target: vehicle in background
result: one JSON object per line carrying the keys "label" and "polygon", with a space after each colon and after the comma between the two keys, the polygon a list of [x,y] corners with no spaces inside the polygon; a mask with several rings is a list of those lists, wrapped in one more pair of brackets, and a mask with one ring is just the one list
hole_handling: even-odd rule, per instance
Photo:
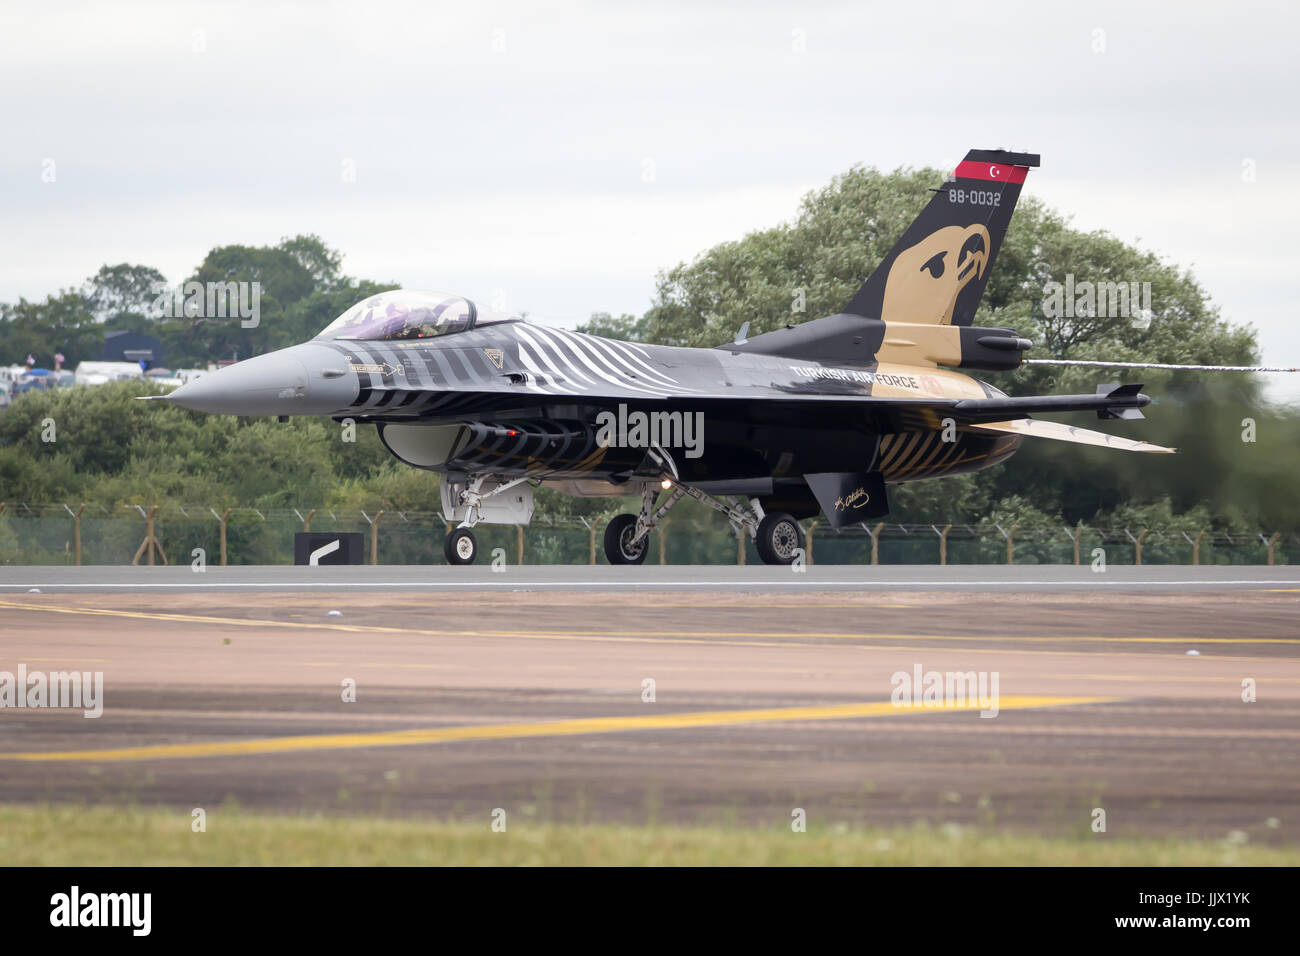
{"label": "vehicle in background", "polygon": [[75,374],[75,383],[81,385],[100,385],[115,381],[139,379],[143,376],[139,363],[111,361],[83,361],[78,364]]}
{"label": "vehicle in background", "polygon": [[47,381],[52,374],[50,370],[43,368],[27,368],[17,377],[12,388],[12,394],[15,396],[31,390],[52,387],[57,383],[53,380]]}
{"label": "vehicle in background", "polygon": [[157,385],[171,387],[179,387],[185,383],[177,374],[166,368],[160,367],[155,367],[147,370],[144,374],[145,379],[150,382]]}

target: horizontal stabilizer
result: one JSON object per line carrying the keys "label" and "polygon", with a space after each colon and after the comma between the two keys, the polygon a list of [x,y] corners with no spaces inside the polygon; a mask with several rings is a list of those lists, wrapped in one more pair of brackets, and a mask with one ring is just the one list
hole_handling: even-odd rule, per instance
{"label": "horizontal stabilizer", "polygon": [[1069,442],[1144,453],[1175,454],[1177,449],[1124,438],[1061,423],[1029,418],[1010,421],[994,422],[970,426],[972,431],[986,431],[1027,435]]}

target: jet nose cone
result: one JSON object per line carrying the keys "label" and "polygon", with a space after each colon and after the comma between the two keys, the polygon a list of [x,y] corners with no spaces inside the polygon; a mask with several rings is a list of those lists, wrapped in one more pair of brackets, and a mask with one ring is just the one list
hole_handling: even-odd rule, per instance
{"label": "jet nose cone", "polygon": [[170,401],[185,408],[210,413],[242,415],[288,414],[284,407],[306,397],[308,392],[307,370],[301,362],[280,353],[271,353],[241,362],[183,385],[169,395]]}
{"label": "jet nose cone", "polygon": [[[345,409],[357,395],[357,378],[335,352],[306,344],[245,360],[181,386],[167,396],[171,402],[182,407],[207,413],[252,416],[323,414]],[[347,371],[343,374],[335,367],[340,365]]]}

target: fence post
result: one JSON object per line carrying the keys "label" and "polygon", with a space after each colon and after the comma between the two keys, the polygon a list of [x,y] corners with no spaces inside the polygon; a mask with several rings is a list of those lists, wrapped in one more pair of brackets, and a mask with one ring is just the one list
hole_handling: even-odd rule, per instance
{"label": "fence post", "polygon": [[303,520],[304,525],[303,528],[304,533],[309,533],[311,529],[311,521],[317,509],[311,509]]}
{"label": "fence post", "polygon": [[941,532],[935,526],[931,526],[939,536],[939,540],[940,546],[939,550],[940,560],[940,565],[947,565],[947,537],[952,525],[948,523]]}
{"label": "fence post", "polygon": [[666,534],[668,521],[664,520],[657,528],[658,546],[658,559],[661,566],[666,564]]}
{"label": "fence post", "polygon": [[1135,565],[1140,566],[1142,563],[1143,543],[1149,529],[1143,529],[1136,538],[1126,527],[1124,530],[1126,535],[1135,545]]}
{"label": "fence post", "polygon": [[881,522],[875,526],[874,530],[869,531],[872,542],[872,546],[871,565],[879,565],[878,552],[878,535],[883,528],[885,523]]}
{"label": "fence post", "polygon": [[1018,528],[1018,524],[1013,524],[1009,532],[1001,528],[1001,526],[995,523],[994,527],[1001,532],[1006,540],[1006,562],[1008,565],[1013,564],[1014,546],[1014,536]]}
{"label": "fence post", "polygon": [[813,562],[813,536],[819,522],[814,519],[810,524],[806,532],[805,549],[805,564],[810,566]]}
{"label": "fence post", "polygon": [[146,536],[133,558],[132,565],[138,565],[141,554],[147,552],[147,564],[153,567],[155,563],[155,551],[163,566],[167,564],[166,556],[155,534],[155,516],[158,509],[157,505],[152,506],[150,510],[146,515],[141,507],[137,505],[137,509],[146,517]]}
{"label": "fence post", "polygon": [[[148,559],[148,563],[151,567],[155,562],[155,548],[161,556],[161,548],[158,542],[155,532],[155,517],[159,506],[155,505],[151,507],[146,523],[146,543],[149,544]],[[165,556],[162,560],[164,565],[166,563]]]}
{"label": "fence post", "polygon": [[1274,532],[1272,536],[1268,540],[1267,563],[1270,567],[1274,565],[1275,551],[1275,547],[1280,537],[1280,532]]}
{"label": "fence post", "polygon": [[524,541],[524,529],[522,524],[516,526],[517,528],[516,555],[516,565],[523,565]]}
{"label": "fence post", "polygon": [[[76,566],[81,566],[82,562],[82,550],[80,520],[86,504],[83,502],[75,513],[64,503],[65,508],[73,518],[74,524],[74,562]],[[1,512],[4,506],[0,506]]]}
{"label": "fence post", "polygon": [[588,525],[589,535],[589,565],[595,565],[597,553],[596,548],[596,531],[597,523],[593,521]]}
{"label": "fence post", "polygon": [[210,507],[209,512],[219,521],[220,566],[227,566],[227,521],[232,509],[228,506],[222,515],[218,515],[214,509]]}
{"label": "fence post", "polygon": [[742,527],[737,529],[737,565],[742,566],[746,564],[745,536],[745,529]]}
{"label": "fence post", "polygon": [[378,563],[377,547],[378,529],[380,519],[385,512],[384,509],[380,509],[375,516],[370,525],[371,549],[371,558],[370,562],[372,566]]}

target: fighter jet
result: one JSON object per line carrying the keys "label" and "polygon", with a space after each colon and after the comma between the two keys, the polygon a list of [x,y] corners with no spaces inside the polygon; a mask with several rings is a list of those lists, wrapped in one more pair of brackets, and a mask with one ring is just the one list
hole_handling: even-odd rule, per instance
{"label": "fighter jet", "polygon": [[[309,342],[243,361],[159,397],[180,406],[209,413],[252,416],[318,415],[374,425],[385,448],[406,464],[440,473],[442,514],[457,526],[444,540],[449,564],[472,564],[478,552],[472,528],[481,523],[528,524],[533,514],[533,487],[543,482],[574,496],[640,497],[639,512],[618,515],[606,526],[603,551],[611,564],[643,563],[651,531],[682,498],[691,497],[722,513],[740,533],[750,534],[764,563],[789,564],[800,558],[805,539],[800,521],[822,515],[836,529],[887,514],[889,485],[983,470],[1011,458],[1026,436],[1160,455],[1175,449],[1030,417],[1039,413],[1093,410],[1102,419],[1139,419],[1150,400],[1136,384],[1099,386],[1094,394],[1013,397],[956,369],[995,372],[1019,368],[1032,343],[1012,329],[974,327],[974,317],[1027,174],[1041,163],[1038,154],[972,149],[840,313],[749,338],[744,325],[732,341],[711,348],[668,347],[613,340],[525,321],[451,294],[398,290],[371,296],[351,307]],[[1122,367],[1162,367],[1130,363],[1074,363]]]}

